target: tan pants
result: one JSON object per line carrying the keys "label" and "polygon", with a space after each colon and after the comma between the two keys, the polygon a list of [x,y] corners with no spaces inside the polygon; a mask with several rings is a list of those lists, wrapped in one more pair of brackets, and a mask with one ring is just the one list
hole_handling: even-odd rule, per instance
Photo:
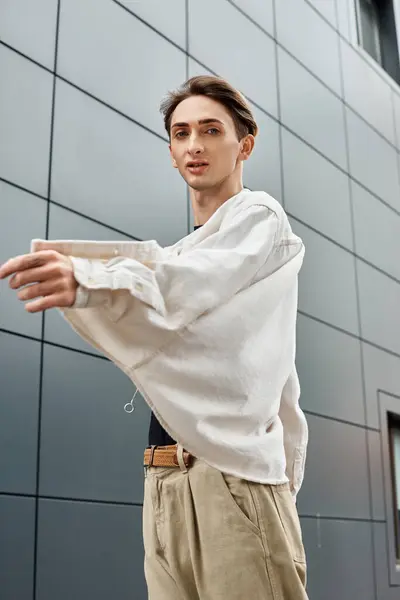
{"label": "tan pants", "polygon": [[248,482],[223,473],[196,459],[187,472],[179,468],[151,467],[147,469],[143,515],[143,526],[145,553],[145,572],[150,600],[306,600],[306,563],[297,511],[287,484],[274,486]]}

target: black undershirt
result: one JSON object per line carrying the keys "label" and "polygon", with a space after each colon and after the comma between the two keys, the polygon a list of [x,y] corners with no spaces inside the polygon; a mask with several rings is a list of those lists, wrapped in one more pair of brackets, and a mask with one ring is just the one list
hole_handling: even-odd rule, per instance
{"label": "black undershirt", "polygon": [[[150,424],[148,441],[150,446],[156,445],[157,446],[173,445],[177,443],[170,436],[161,425],[154,414],[155,413],[151,413],[151,417]],[[195,226],[194,229],[197,229],[202,226]]]}

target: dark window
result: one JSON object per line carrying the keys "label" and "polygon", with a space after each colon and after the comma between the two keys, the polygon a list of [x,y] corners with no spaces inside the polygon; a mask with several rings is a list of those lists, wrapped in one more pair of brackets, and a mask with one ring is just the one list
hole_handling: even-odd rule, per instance
{"label": "dark window", "polygon": [[400,562],[400,417],[389,413],[388,417],[389,431],[389,439],[391,463],[391,472],[393,496],[393,504],[395,529],[396,547],[396,554],[397,562]]}
{"label": "dark window", "polygon": [[370,56],[398,83],[400,83],[400,76],[399,57],[397,37],[395,18],[393,4],[393,0],[357,0],[357,9],[358,35],[359,43]]}

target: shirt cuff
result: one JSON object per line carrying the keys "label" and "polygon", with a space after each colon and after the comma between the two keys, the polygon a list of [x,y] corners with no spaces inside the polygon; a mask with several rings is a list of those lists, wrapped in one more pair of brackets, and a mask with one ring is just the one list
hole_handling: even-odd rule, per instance
{"label": "shirt cuff", "polygon": [[90,308],[107,304],[110,299],[110,282],[106,281],[110,278],[103,267],[103,261],[98,260],[84,259],[70,256],[74,271],[75,278],[79,285],[76,291],[76,298],[74,304],[70,307],[74,309]]}
{"label": "shirt cuff", "polygon": [[84,286],[78,286],[77,290],[76,291],[76,298],[74,304],[70,307],[73,308],[86,308],[88,304],[89,298],[89,291],[88,289],[83,287]]}

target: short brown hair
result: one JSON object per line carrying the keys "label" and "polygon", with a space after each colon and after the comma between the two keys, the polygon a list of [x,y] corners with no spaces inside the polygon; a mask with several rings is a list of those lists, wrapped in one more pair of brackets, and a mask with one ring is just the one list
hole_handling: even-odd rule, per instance
{"label": "short brown hair", "polygon": [[203,95],[221,103],[229,112],[234,122],[237,135],[239,140],[249,134],[256,136],[258,132],[258,127],[250,108],[242,94],[222,78],[215,76],[196,76],[191,78],[176,90],[168,93],[160,106],[160,111],[163,115],[165,128],[170,138],[170,132],[172,116],[178,105],[189,97]]}

